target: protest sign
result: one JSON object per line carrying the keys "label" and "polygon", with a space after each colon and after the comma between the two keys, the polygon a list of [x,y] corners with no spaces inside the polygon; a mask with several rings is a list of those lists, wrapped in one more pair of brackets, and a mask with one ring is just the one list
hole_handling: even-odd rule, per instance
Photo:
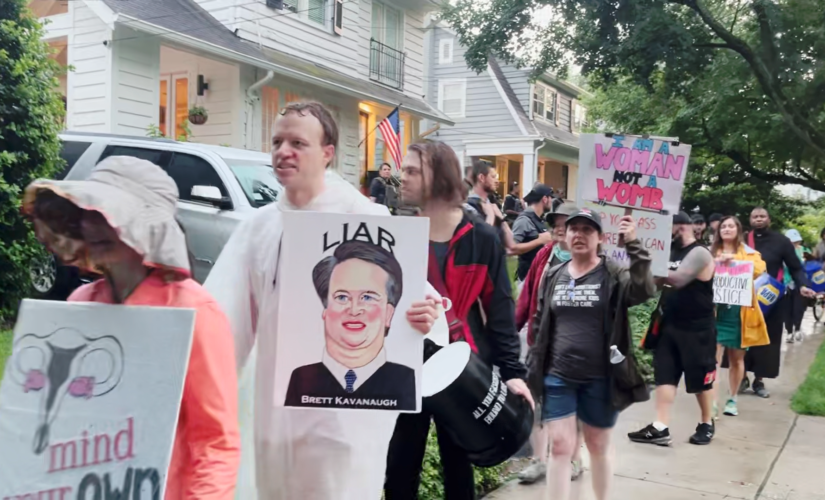
{"label": "protest sign", "polygon": [[163,500],[194,327],[194,311],[185,309],[153,308],[36,301],[23,301],[14,333],[13,353],[7,364],[0,389],[0,492],[0,499],[98,499],[105,498]]}
{"label": "protest sign", "polygon": [[325,408],[339,410],[372,410],[414,412],[420,411],[420,380],[423,361],[423,338],[409,323],[405,314],[413,302],[424,300],[428,263],[429,222],[426,218],[297,212],[286,212],[283,217],[284,233],[276,286],[284,292],[279,294],[275,368],[275,404],[279,406]]}
{"label": "protest sign", "polygon": [[636,136],[593,134],[580,134],[579,139],[579,173],[578,180],[579,202],[602,202],[608,205],[658,212],[663,211],[671,216],[679,211],[684,181],[687,171],[691,146],[674,141]]}
{"label": "protest sign", "polygon": [[713,288],[714,292],[714,303],[736,305],[749,307],[753,306],[753,263],[749,261],[731,261],[730,264],[718,263],[716,265]]}
{"label": "protest sign", "polygon": [[[652,262],[651,270],[654,276],[665,277],[668,273],[668,264],[670,256],[672,217],[651,212],[635,210],[632,215],[637,225],[637,236],[643,247],[651,254]],[[608,257],[615,261],[629,265],[630,261],[623,246],[619,247],[619,234],[618,230],[620,221],[625,214],[626,209],[612,206],[601,206],[594,203],[586,202],[582,205],[601,215],[603,234],[602,249]]]}

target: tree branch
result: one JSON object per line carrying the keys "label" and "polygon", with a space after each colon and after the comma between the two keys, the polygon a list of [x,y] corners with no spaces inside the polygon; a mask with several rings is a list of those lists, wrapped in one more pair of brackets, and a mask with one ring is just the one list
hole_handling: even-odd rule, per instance
{"label": "tree branch", "polygon": [[732,49],[732,48],[729,44],[725,43],[703,43],[701,44],[693,44],[693,47],[702,48],[721,48]]}
{"label": "tree branch", "polygon": [[751,68],[760,85],[771,100],[775,104],[783,119],[794,133],[819,156],[825,158],[825,134],[820,132],[788,102],[781,89],[781,85],[774,79],[761,57],[757,55],[745,41],[734,35],[718,22],[705,8],[700,0],[667,0],[671,3],[686,6],[697,13],[707,26],[736,52],[742,56]]}
{"label": "tree branch", "polygon": [[759,25],[760,41],[763,51],[766,56],[767,62],[771,69],[772,77],[777,84],[780,64],[775,43],[775,35],[773,29],[770,24],[766,7],[762,0],[753,0],[752,7]]}

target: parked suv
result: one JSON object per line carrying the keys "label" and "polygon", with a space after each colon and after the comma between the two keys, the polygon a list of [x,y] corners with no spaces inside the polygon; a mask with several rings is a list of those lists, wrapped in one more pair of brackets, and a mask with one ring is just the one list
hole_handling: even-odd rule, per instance
{"label": "parked suv", "polygon": [[[190,251],[194,262],[193,277],[202,284],[237,224],[253,213],[255,209],[277,201],[283,190],[272,171],[270,155],[252,151],[193,143],[184,143],[166,139],[155,139],[94,133],[66,132],[59,135],[63,145],[61,155],[66,162],[66,167],[56,178],[60,180],[82,180],[87,178],[96,164],[110,156],[132,156],[147,160],[163,168],[176,183],[179,191],[178,217],[186,232]],[[79,274],[78,269],[61,266],[52,255],[32,268],[31,273],[36,292],[41,297],[62,299],[83,282],[94,278]]]}

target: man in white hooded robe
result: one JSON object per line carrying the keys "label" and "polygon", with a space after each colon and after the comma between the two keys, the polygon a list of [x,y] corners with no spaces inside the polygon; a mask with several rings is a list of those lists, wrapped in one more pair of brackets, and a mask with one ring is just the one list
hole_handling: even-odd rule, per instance
{"label": "man in white hooded robe", "polygon": [[[261,209],[237,229],[223,250],[206,283],[207,288],[221,305],[230,321],[235,338],[237,365],[240,372],[242,459],[236,498],[246,500],[376,500],[381,499],[388,447],[398,413],[357,411],[338,412],[321,409],[276,407],[274,400],[275,353],[278,298],[283,284],[277,280],[282,229],[282,214],[290,209],[321,212],[390,215],[386,207],[372,203],[341,177],[325,170],[334,157],[338,134],[336,125],[328,111],[316,102],[288,106],[275,123],[272,152],[274,169],[287,194],[277,202]],[[413,327],[426,335],[437,317],[437,293],[429,287],[427,300],[414,303],[406,316]],[[254,412],[254,426],[250,429],[249,412]]]}

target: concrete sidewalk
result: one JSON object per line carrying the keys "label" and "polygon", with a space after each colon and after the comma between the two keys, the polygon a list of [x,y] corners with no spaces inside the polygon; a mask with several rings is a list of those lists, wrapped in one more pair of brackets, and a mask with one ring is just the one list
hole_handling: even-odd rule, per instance
{"label": "concrete sidewalk", "polygon": [[[816,334],[807,337],[803,343],[783,346],[784,356],[780,379],[765,382],[772,397],[763,401],[750,393],[739,397],[740,416],[736,417],[721,416],[716,426],[716,437],[709,446],[689,445],[688,440],[699,420],[698,407],[694,397],[680,391],[676,401],[670,427],[675,442],[670,448],[629,442],[625,434],[643,427],[656,418],[653,401],[633,406],[621,415],[613,436],[616,451],[615,476],[612,500],[693,500],[697,499],[796,500],[825,500],[825,418],[796,417],[790,409],[790,399],[798,385],[802,382],[824,336],[822,326],[814,324],[809,313],[805,323],[805,332]],[[544,481],[527,487],[514,481],[487,496],[484,500],[546,500]],[[588,472],[573,486],[572,500],[593,500],[591,479]],[[727,369],[720,372],[721,386],[720,409],[727,393]]]}

